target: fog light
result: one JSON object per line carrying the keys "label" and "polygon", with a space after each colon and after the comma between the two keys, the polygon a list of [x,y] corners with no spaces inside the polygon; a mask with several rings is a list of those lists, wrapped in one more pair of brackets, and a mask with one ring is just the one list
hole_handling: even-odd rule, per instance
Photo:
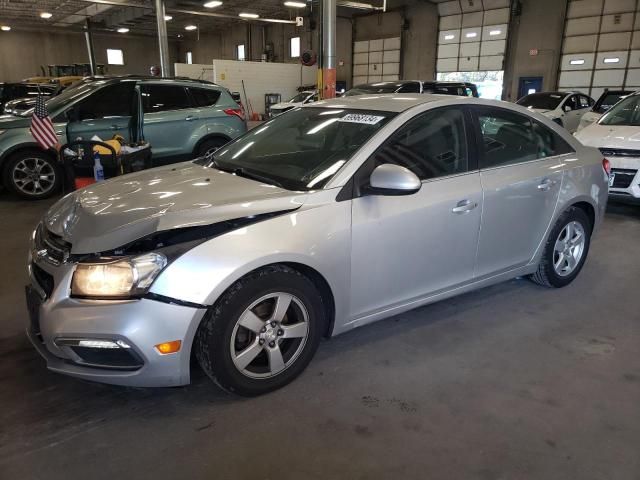
{"label": "fog light", "polygon": [[162,354],[168,354],[175,353],[179,351],[181,347],[181,340],[174,340],[176,341],[167,342],[156,345],[155,348]]}

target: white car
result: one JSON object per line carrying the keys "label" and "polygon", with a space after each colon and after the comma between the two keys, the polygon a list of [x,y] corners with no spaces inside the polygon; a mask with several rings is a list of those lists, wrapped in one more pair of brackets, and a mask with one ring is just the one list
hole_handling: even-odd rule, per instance
{"label": "white car", "polygon": [[592,109],[590,110],[582,116],[577,131],[578,131],[598,121],[602,116],[605,113],[619,101],[629,95],[633,93],[633,91],[625,90],[605,90],[605,91],[596,102]]}
{"label": "white car", "polygon": [[640,127],[640,92],[626,97],[614,106],[597,122],[579,131],[575,136],[585,145],[599,148],[602,153],[611,163],[611,172],[609,182],[609,194],[621,199],[640,200]]}
{"label": "white car", "polygon": [[318,101],[319,97],[316,89],[311,91],[302,91],[287,101],[275,104],[269,107],[269,112],[271,117],[274,117],[294,108]]}
{"label": "white car", "polygon": [[578,128],[581,118],[595,103],[592,98],[584,94],[577,92],[542,92],[530,94],[517,101],[518,104],[544,115],[565,128],[573,134]]}

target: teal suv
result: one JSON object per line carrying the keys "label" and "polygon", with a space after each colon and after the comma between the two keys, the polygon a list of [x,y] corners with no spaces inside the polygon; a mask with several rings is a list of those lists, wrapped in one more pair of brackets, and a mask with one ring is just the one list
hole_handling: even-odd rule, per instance
{"label": "teal suv", "polygon": [[[117,134],[129,141],[147,140],[151,145],[154,166],[177,162],[206,155],[247,131],[246,123],[242,109],[224,87],[207,82],[185,79],[174,79],[151,77],[116,77],[112,78],[90,78],[68,89],[47,102],[47,107],[61,144],[81,138],[87,140],[96,135],[106,140]],[[23,198],[30,199],[46,198],[60,189],[62,174],[54,152],[41,150],[29,130],[32,109],[18,115],[0,115],[0,169],[3,185]]]}

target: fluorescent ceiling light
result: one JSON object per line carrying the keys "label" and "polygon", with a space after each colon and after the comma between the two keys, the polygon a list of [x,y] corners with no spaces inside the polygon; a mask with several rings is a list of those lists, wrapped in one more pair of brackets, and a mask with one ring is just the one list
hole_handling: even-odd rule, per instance
{"label": "fluorescent ceiling light", "polygon": [[477,33],[475,32],[470,32],[465,35],[467,39],[468,38],[473,38],[477,36]]}
{"label": "fluorescent ceiling light", "polygon": [[289,24],[296,23],[289,20],[277,19],[266,18],[262,18],[261,21],[273,23],[280,23]]}
{"label": "fluorescent ceiling light", "polygon": [[6,25],[4,25],[0,27],[0,30],[5,31],[10,31],[11,29],[11,27]]}
{"label": "fluorescent ceiling light", "polygon": [[213,8],[221,6],[223,3],[222,1],[214,0],[215,1],[210,1],[205,3],[203,6],[206,8]]}
{"label": "fluorescent ceiling light", "polygon": [[302,2],[292,1],[285,1],[284,4],[286,6],[294,8],[304,8],[306,7],[306,3]]}
{"label": "fluorescent ceiling light", "polygon": [[570,63],[572,65],[583,65],[585,62],[585,60],[581,59],[577,59],[575,60],[571,60]]}
{"label": "fluorescent ceiling light", "polygon": [[173,17],[169,15],[165,15],[164,19],[165,21],[169,21],[173,19]]}
{"label": "fluorescent ceiling light", "polygon": [[40,18],[47,19],[51,18],[53,15],[51,13],[47,12],[44,12],[40,13]]}
{"label": "fluorescent ceiling light", "polygon": [[617,63],[621,60],[617,57],[613,57],[609,58],[604,58],[603,62],[608,64],[611,63]]}
{"label": "fluorescent ceiling light", "polygon": [[488,34],[492,36],[499,35],[503,32],[500,30],[491,30]]}
{"label": "fluorescent ceiling light", "polygon": [[455,35],[451,34],[447,35],[445,35],[444,38],[446,40],[451,40],[455,38]]}
{"label": "fluorescent ceiling light", "polygon": [[119,33],[127,33],[129,32],[129,28],[121,27],[123,28],[118,28],[117,31]]}
{"label": "fluorescent ceiling light", "polygon": [[256,19],[259,18],[259,15],[254,13],[247,13],[243,12],[239,14],[239,17],[246,18]]}
{"label": "fluorescent ceiling light", "polygon": [[196,30],[197,28],[197,26],[195,25],[187,25],[186,27],[185,25],[185,30],[190,31]]}

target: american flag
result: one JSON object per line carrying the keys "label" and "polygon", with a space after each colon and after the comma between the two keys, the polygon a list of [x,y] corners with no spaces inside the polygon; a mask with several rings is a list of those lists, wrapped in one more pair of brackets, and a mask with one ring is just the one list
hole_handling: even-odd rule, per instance
{"label": "american flag", "polygon": [[39,145],[45,150],[58,145],[58,139],[51,120],[48,113],[44,97],[39,94],[37,98],[35,108],[31,120],[31,125],[30,130]]}

